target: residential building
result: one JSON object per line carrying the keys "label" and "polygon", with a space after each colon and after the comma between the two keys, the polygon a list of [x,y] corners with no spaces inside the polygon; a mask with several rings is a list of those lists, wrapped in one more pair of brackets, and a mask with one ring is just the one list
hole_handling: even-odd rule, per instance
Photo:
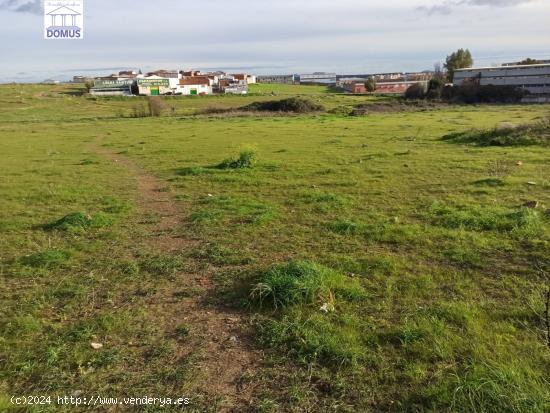
{"label": "residential building", "polygon": [[550,102],[550,64],[538,64],[534,65],[523,65],[459,69],[454,72],[453,84],[457,85],[461,85],[465,82],[475,82],[480,85],[508,86],[512,86],[523,89],[528,93],[524,100],[526,102]]}
{"label": "residential building", "polygon": [[360,94],[368,93],[367,92],[365,85],[365,81],[345,81],[339,83],[340,87],[347,91],[351,93]]}
{"label": "residential building", "polygon": [[207,76],[182,76],[179,82],[177,92],[178,94],[187,95],[201,95],[212,94],[212,87],[213,81]]}

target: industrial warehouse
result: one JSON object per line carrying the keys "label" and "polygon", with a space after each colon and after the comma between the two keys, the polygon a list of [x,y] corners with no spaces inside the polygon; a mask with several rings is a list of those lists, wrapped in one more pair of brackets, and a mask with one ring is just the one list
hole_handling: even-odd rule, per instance
{"label": "industrial warehouse", "polygon": [[459,69],[454,72],[454,84],[459,86],[467,82],[472,82],[481,86],[509,86],[516,87],[525,91],[526,95],[522,101],[526,103],[543,103],[550,102],[550,64],[533,64],[529,65],[510,65],[498,67],[473,68]]}

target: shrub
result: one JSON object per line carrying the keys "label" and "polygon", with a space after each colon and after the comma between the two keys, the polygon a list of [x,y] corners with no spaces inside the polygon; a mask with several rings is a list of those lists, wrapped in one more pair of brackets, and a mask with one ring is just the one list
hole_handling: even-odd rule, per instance
{"label": "shrub", "polygon": [[427,95],[426,94],[427,99],[432,99],[436,100],[441,98],[443,89],[445,85],[443,79],[435,77],[429,81]]}
{"label": "shrub", "polygon": [[546,146],[550,145],[550,120],[546,120],[535,123],[518,125],[519,126],[510,125],[483,130],[472,130],[450,134],[443,137],[442,140],[449,140],[458,143],[469,143],[481,146],[518,146],[541,145]]}
{"label": "shrub", "polygon": [[306,113],[323,111],[326,109],[321,105],[316,103],[309,99],[296,97],[289,98],[275,101],[259,102],[255,102],[242,108],[243,110],[256,111],[290,112],[297,113]]}
{"label": "shrub", "polygon": [[85,229],[90,227],[92,222],[92,217],[89,215],[80,212],[77,212],[66,215],[60,219],[52,223],[44,225],[44,229],[51,229],[64,230],[69,231],[75,229]]}
{"label": "shrub", "polygon": [[421,83],[417,83],[412,85],[407,89],[405,93],[405,97],[406,99],[415,100],[424,99],[425,95],[426,95],[427,89],[425,85]]}
{"label": "shrub", "polygon": [[442,97],[447,100],[462,103],[472,104],[475,103],[518,103],[527,93],[522,89],[514,86],[502,85],[504,86],[488,85],[479,85],[472,81],[467,81],[458,86],[454,86],[445,87],[442,92]]}
{"label": "shrub", "polygon": [[156,117],[161,116],[162,112],[166,109],[166,106],[162,100],[159,96],[150,96],[147,101],[148,103],[149,115],[153,117]]}
{"label": "shrub", "polygon": [[229,158],[221,162],[216,168],[223,169],[243,169],[252,168],[256,162],[256,155],[254,151],[250,149],[246,149],[248,150],[241,151],[238,158],[236,159]]}
{"label": "shrub", "polygon": [[266,302],[275,308],[286,307],[297,304],[310,304],[318,301],[332,303],[338,297],[346,299],[356,299],[364,296],[364,291],[357,280],[351,279],[336,271],[318,264],[307,261],[293,261],[288,263],[275,266],[262,275],[260,282],[255,285],[250,293],[251,300],[262,304]]}

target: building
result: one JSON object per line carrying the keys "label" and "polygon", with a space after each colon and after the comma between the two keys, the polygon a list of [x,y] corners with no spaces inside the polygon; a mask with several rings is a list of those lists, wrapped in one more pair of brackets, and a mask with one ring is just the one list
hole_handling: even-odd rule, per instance
{"label": "building", "polygon": [[299,80],[300,84],[318,84],[335,85],[336,83],[337,77],[336,73],[316,72],[312,74],[303,74],[299,75]]}
{"label": "building", "polygon": [[197,95],[203,95],[212,94],[212,87],[213,81],[207,76],[182,76],[178,85],[177,94],[188,95],[194,96]]}
{"label": "building", "polygon": [[[535,60],[539,63],[537,64],[550,64],[550,59],[543,59],[545,60],[537,59],[533,59]],[[517,66],[521,64],[521,62],[514,62],[510,63],[504,63],[500,66]]]}
{"label": "building", "polygon": [[229,84],[223,88],[223,93],[228,94],[235,94],[244,95],[248,93],[248,85],[246,84]]}
{"label": "building", "polygon": [[275,84],[295,84],[299,82],[299,75],[261,75],[256,77],[256,83]]}
{"label": "building", "polygon": [[74,75],[73,78],[72,83],[81,83],[92,82],[95,80],[93,79],[95,78],[86,76],[78,75]]}
{"label": "building", "polygon": [[132,86],[134,82],[132,79],[94,79],[94,86],[90,90],[90,94],[96,96],[132,96]]}
{"label": "building", "polygon": [[394,81],[390,82],[377,82],[376,89],[374,93],[379,94],[404,94],[411,85],[417,84],[421,84],[425,85],[427,90],[427,81]]}
{"label": "building", "polygon": [[139,95],[156,96],[161,95],[165,95],[174,93],[170,86],[170,82],[168,78],[163,78],[159,76],[147,76],[149,77],[137,78],[136,81]]}
{"label": "building", "polygon": [[475,82],[480,85],[484,86],[488,85],[501,86],[512,86],[523,89],[528,93],[524,100],[526,102],[550,102],[550,64],[538,64],[534,65],[521,65],[494,67],[472,68],[455,70],[453,82],[456,85],[461,85],[465,82]]}
{"label": "building", "polygon": [[361,82],[362,81],[343,81],[345,82],[340,82],[340,87],[347,91],[351,93],[358,94],[362,94],[367,93],[367,91],[365,85],[365,81]]}

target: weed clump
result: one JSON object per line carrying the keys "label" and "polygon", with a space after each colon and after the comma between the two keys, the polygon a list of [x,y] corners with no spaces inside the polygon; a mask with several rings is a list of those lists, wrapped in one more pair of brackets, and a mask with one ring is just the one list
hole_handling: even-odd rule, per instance
{"label": "weed clump", "polygon": [[48,249],[46,250],[29,255],[22,258],[21,261],[24,265],[35,267],[47,268],[56,267],[64,264],[71,258],[71,253],[65,250],[57,249]]}
{"label": "weed clump", "polygon": [[219,164],[217,166],[218,169],[248,169],[253,168],[256,162],[256,154],[252,149],[248,149],[240,152],[240,153],[237,159],[229,158],[223,161]]}
{"label": "weed clump", "polygon": [[441,139],[451,141],[457,143],[473,144],[479,146],[529,146],[533,145],[550,146],[550,120],[544,120],[536,123],[529,123],[518,125],[507,124],[484,130],[473,130],[446,135]]}
{"label": "weed clump", "polygon": [[335,298],[340,297],[347,299],[357,299],[363,296],[364,292],[358,281],[351,279],[336,271],[318,264],[307,261],[293,261],[286,264],[274,266],[261,277],[261,281],[255,285],[250,293],[250,300],[261,304],[265,303],[275,308],[292,306],[298,304],[308,304],[318,302],[327,302],[333,304]]}
{"label": "weed clump", "polygon": [[526,235],[535,234],[542,225],[542,219],[538,211],[526,208],[521,209],[513,212],[484,208],[452,206],[446,205],[436,202],[428,209],[428,214],[433,224],[452,229],[463,229],[475,231],[488,231],[513,232]]}
{"label": "weed clump", "polygon": [[263,102],[255,102],[242,108],[243,110],[252,111],[286,112],[293,113],[305,113],[320,112],[326,110],[323,106],[309,99],[296,97],[289,98],[280,100]]}
{"label": "weed clump", "polygon": [[364,229],[362,224],[353,221],[347,220],[339,220],[329,224],[328,227],[333,232],[343,235],[354,235],[358,233],[363,229]]}
{"label": "weed clump", "polygon": [[174,275],[177,271],[182,269],[184,265],[183,261],[178,257],[174,256],[162,255],[158,255],[156,256],[149,256],[144,258],[140,263],[140,268],[153,275],[170,276]]}
{"label": "weed clump", "polygon": [[108,215],[100,213],[93,216],[80,212],[76,212],[64,216],[58,220],[43,226],[44,229],[49,230],[57,230],[71,232],[82,232],[92,228],[99,228],[107,226],[111,224],[112,220]]}

